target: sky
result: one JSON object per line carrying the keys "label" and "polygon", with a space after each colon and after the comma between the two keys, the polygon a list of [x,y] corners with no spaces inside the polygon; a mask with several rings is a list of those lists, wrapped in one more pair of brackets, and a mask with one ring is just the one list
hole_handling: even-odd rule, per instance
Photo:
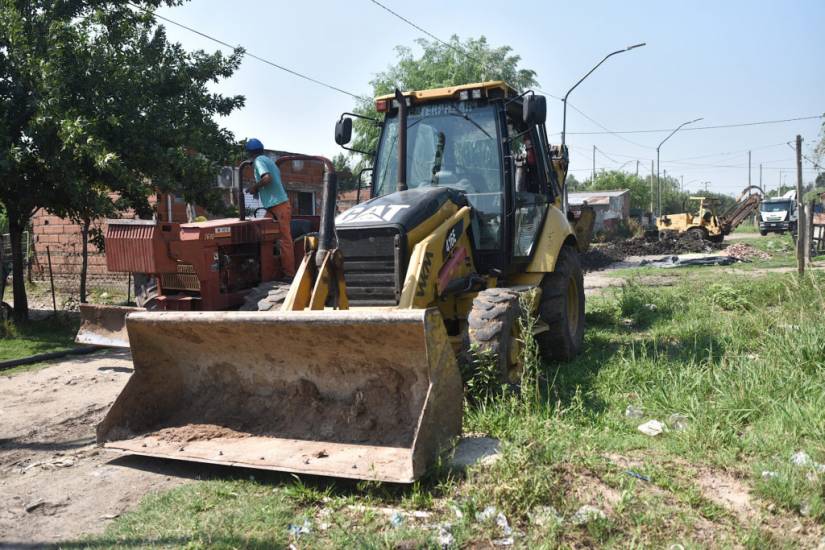
{"label": "sky", "polygon": [[[569,102],[588,117],[568,106],[567,124],[572,173],[579,180],[590,178],[595,145],[597,170],[621,169],[648,175],[658,145],[670,132],[614,134],[604,132],[675,128],[685,121],[704,118],[693,126],[709,126],[819,116],[825,113],[825,0],[656,2],[652,1],[555,1],[527,0],[513,4],[489,1],[382,0],[380,2],[440,39],[486,36],[492,46],[508,45],[522,58],[521,67],[535,70],[541,89],[559,97],[608,53],[643,41],[648,45],[611,57],[570,95]],[[369,0],[283,2],[239,0],[192,0],[182,6],[160,9],[157,13],[229,43],[242,45],[251,53],[357,95],[371,96],[370,79],[396,61],[396,45],[415,47],[415,40],[426,36]],[[751,149],[751,183],[761,184],[768,190],[795,183],[795,152],[786,144],[800,134],[803,138],[803,153],[809,156],[822,136],[822,119],[711,130],[681,130],[661,146],[661,170],[683,179],[686,189],[694,191],[707,185],[710,190],[735,195],[748,184],[748,153]],[[340,150],[333,140],[334,123],[343,112],[353,109],[355,99],[247,57],[236,74],[212,87],[216,92],[245,95],[246,107],[219,121],[239,138],[259,137],[267,148],[333,157]],[[172,39],[189,49],[227,49],[194,33],[162,21]],[[548,129],[552,142],[560,142],[562,102],[548,97]],[[805,161],[804,181],[815,179],[817,171]]]}

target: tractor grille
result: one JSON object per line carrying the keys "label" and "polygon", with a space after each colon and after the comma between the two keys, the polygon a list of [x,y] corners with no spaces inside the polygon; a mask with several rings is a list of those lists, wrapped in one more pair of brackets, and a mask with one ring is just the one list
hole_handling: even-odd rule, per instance
{"label": "tractor grille", "polygon": [[164,290],[200,291],[200,283],[193,265],[184,263],[177,263],[177,273],[161,273],[161,283]]}
{"label": "tractor grille", "polygon": [[344,275],[347,287],[347,296],[351,304],[357,306],[390,306],[397,305],[400,297],[402,271],[401,266],[404,256],[404,240],[396,227],[366,229],[338,229],[337,234],[339,245],[344,257]]}

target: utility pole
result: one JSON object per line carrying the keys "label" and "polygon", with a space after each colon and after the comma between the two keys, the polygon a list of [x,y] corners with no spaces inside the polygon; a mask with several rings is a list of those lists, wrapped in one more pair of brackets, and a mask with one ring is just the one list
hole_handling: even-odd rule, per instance
{"label": "utility pole", "polygon": [[638,179],[639,173],[639,169],[640,161],[638,160],[636,160],[636,172],[635,174]]}
{"label": "utility pole", "polygon": [[762,173],[763,175],[762,168],[762,163],[760,163],[759,168],[759,185],[760,189],[764,192],[764,188],[761,186],[763,185],[762,178]]}
{"label": "utility pole", "polygon": [[592,169],[592,183],[595,183],[596,175],[596,147],[597,146],[593,145]]}
{"label": "utility pole", "polygon": [[805,235],[807,227],[804,211],[804,206],[802,193],[803,189],[802,162],[802,140],[801,135],[796,135],[796,157],[797,179],[796,187],[797,217],[797,252],[798,271],[799,275],[804,275],[805,267],[805,253],[804,246],[805,240]]}
{"label": "utility pole", "polygon": [[[748,151],[748,184],[749,188],[752,184],[751,177],[751,151]],[[750,191],[749,189],[749,193],[750,195]]]}
{"label": "utility pole", "polygon": [[681,177],[680,192],[684,193],[684,176],[682,175]]}
{"label": "utility pole", "polygon": [[650,189],[650,204],[651,220],[654,212],[655,212],[654,207],[654,162],[651,158],[651,166]]}

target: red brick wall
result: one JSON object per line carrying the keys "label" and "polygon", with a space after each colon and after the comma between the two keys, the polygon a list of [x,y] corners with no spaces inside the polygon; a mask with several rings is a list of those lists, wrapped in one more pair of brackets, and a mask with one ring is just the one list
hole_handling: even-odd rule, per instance
{"label": "red brick wall", "polygon": [[[33,278],[44,279],[48,277],[47,247],[51,256],[52,268],[55,278],[69,282],[76,279],[78,286],[81,267],[81,226],[73,223],[69,220],[58,217],[41,210],[37,212],[32,221],[33,245]],[[88,281],[113,281],[126,280],[127,274],[109,274],[106,268],[105,256],[91,243],[89,243],[88,270]],[[105,220],[93,221],[93,226],[105,230]]]}

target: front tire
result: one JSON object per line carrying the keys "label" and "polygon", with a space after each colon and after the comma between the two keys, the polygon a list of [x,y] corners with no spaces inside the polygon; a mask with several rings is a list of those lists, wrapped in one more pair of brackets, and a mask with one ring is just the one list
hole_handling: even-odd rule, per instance
{"label": "front tire", "polygon": [[547,324],[548,330],[539,333],[536,338],[540,354],[546,360],[570,361],[581,351],[584,333],[585,301],[583,276],[578,255],[571,246],[562,246],[554,271],[545,275],[541,284],[542,292],[539,314],[540,320]]}
{"label": "front tire", "polygon": [[522,367],[518,340],[519,320],[521,312],[518,292],[505,288],[491,288],[479,292],[473,302],[473,306],[468,318],[468,348],[476,350],[476,355],[488,354],[495,359],[501,383],[518,383],[521,377]]}

